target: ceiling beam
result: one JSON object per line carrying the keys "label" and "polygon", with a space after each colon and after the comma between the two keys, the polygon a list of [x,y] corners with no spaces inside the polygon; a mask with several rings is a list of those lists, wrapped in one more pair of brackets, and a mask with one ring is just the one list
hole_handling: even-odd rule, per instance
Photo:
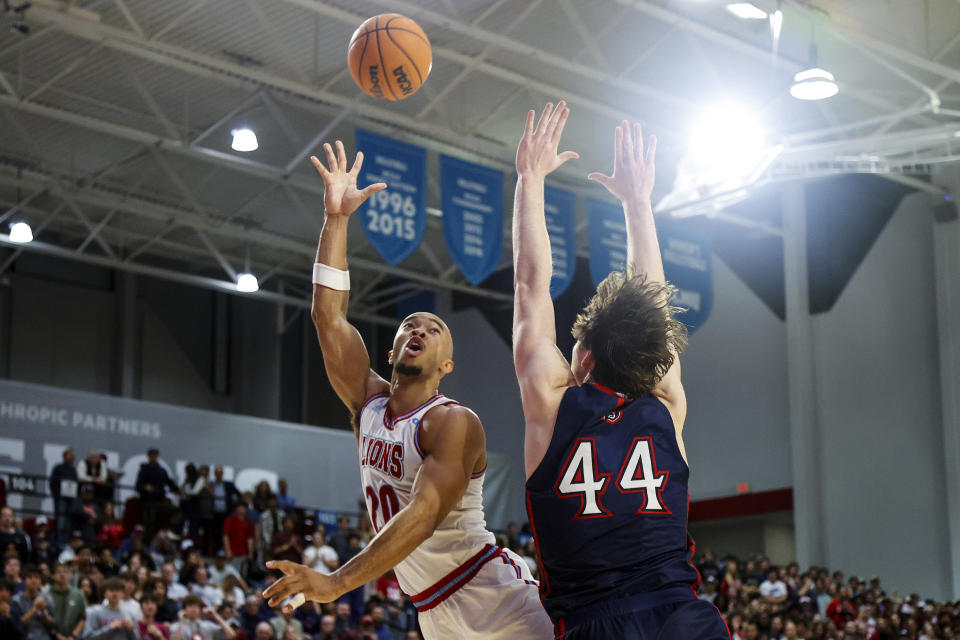
{"label": "ceiling beam", "polygon": [[[207,277],[136,263],[126,263],[116,259],[80,253],[36,240],[26,244],[12,242],[7,234],[0,234],[0,245],[7,246],[18,250],[38,253],[46,255],[157,278],[230,294],[270,302],[274,302],[310,310],[312,304],[312,300],[284,295],[263,289],[249,293],[239,292],[234,283]],[[373,314],[348,310],[348,318],[393,328],[398,324],[398,319]]]}
{"label": "ceiling beam", "polygon": [[[124,51],[138,57],[249,89],[251,83],[280,90],[308,100],[351,109],[358,118],[370,119],[376,128],[384,129],[384,123],[389,123],[399,131],[407,130],[447,144],[461,150],[468,147],[475,156],[490,158],[512,166],[515,150],[513,144],[497,143],[486,137],[475,135],[465,137],[464,133],[398,113],[393,109],[331,92],[279,76],[274,73],[228,62],[222,59],[173,45],[144,39],[128,30],[82,19],[69,13],[52,10],[43,6],[34,6],[31,10],[31,18],[56,25],[61,30],[74,36],[101,43],[107,47]],[[617,121],[638,118],[638,113],[629,113],[506,69],[482,62],[477,69],[517,84],[535,87],[546,94],[566,98],[570,104],[589,108]],[[351,21],[356,19],[355,15],[326,5],[318,5],[308,2],[324,15],[346,13]],[[465,65],[474,60],[469,56],[449,49],[449,59]],[[562,166],[556,173],[571,178],[582,179],[582,173]],[[434,52],[439,54],[441,48],[434,47]]]}
{"label": "ceiling beam", "polygon": [[[396,11],[415,18],[426,24],[433,24],[484,43],[495,45],[503,51],[508,51],[559,69],[566,73],[572,73],[593,81],[606,82],[617,87],[622,91],[657,100],[671,107],[693,110],[697,105],[693,102],[645,84],[621,78],[592,66],[575,62],[566,57],[554,54],[539,48],[484,29],[477,25],[464,22],[430,10],[417,3],[401,0],[377,1],[379,5],[388,6],[391,11]],[[330,6],[317,0],[284,0],[289,3],[342,21],[354,26],[359,25],[367,17]],[[434,55],[445,58],[451,51],[442,47],[433,47]],[[486,71],[497,66],[482,62],[477,68]],[[559,99],[565,94],[558,94]]]}
{"label": "ceiling beam", "polygon": [[[251,229],[232,223],[219,225],[215,222],[190,211],[168,207],[159,204],[130,197],[123,197],[86,187],[82,187],[68,193],[69,197],[77,202],[106,209],[115,208],[130,214],[143,216],[166,223],[175,218],[184,226],[205,232],[211,236],[219,236],[261,245],[286,253],[293,252],[303,256],[307,264],[313,263],[316,253],[315,244],[289,239],[272,233]],[[414,281],[433,288],[454,290],[474,296],[506,302],[512,302],[512,295],[477,287],[452,283],[411,269],[392,267],[380,261],[354,257],[350,259],[351,268],[378,273],[382,273]],[[0,167],[0,183],[26,188],[45,189],[59,183],[52,177],[23,170],[19,176],[11,170],[5,171]]]}

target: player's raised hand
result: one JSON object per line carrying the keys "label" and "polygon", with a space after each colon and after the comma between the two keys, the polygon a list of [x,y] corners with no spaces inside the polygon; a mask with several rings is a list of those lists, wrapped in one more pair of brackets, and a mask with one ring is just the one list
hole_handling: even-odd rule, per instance
{"label": "player's raised hand", "polygon": [[609,176],[599,172],[590,173],[587,177],[601,184],[612,194],[622,201],[638,201],[649,202],[655,180],[655,156],[657,141],[656,137],[651,135],[645,149],[642,129],[639,123],[630,124],[625,120],[615,129],[614,166],[613,174]]}
{"label": "player's raised hand", "polygon": [[323,179],[325,188],[324,200],[325,212],[328,216],[350,216],[370,195],[388,187],[384,182],[372,184],[361,190],[357,186],[357,180],[363,161],[363,152],[358,152],[352,168],[348,170],[348,162],[342,142],[338,140],[336,144],[336,153],[329,143],[323,144],[328,166],[324,165],[315,155],[310,158],[317,171]]}
{"label": "player's raised hand", "polygon": [[[325,575],[315,571],[306,566],[289,561],[271,561],[266,563],[266,568],[279,570],[283,572],[284,576],[275,582],[263,592],[264,598],[268,598],[268,606],[273,607],[279,606],[285,599],[301,592],[306,599],[323,603],[332,601],[340,597],[344,593],[334,575]],[[288,604],[283,607],[283,612],[291,612],[294,608]]]}
{"label": "player's raised hand", "polygon": [[536,114],[532,109],[528,113],[524,132],[519,144],[516,159],[517,172],[521,176],[543,178],[569,160],[580,157],[576,152],[566,151],[558,154],[558,146],[565,124],[570,112],[564,101],[560,101],[555,108],[551,102],[547,104],[536,126],[534,124]]}

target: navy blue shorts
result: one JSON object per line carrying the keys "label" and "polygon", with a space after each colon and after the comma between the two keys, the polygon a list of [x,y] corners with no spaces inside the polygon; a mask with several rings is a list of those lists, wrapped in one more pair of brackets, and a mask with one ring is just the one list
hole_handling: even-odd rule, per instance
{"label": "navy blue shorts", "polygon": [[657,592],[597,603],[576,611],[557,623],[558,637],[564,640],[593,640],[611,638],[619,640],[729,640],[731,636],[725,622],[717,608],[709,602],[697,599],[691,587],[672,587]]}

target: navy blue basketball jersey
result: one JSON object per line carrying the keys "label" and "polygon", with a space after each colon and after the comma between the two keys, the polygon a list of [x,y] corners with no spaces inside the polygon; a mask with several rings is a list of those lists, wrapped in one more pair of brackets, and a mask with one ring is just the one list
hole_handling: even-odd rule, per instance
{"label": "navy blue basketball jersey", "polygon": [[557,622],[578,608],[603,600],[647,593],[679,585],[696,587],[700,575],[690,563],[694,544],[687,531],[689,470],[679,450],[672,418],[666,407],[651,394],[631,400],[594,383],[567,389],[561,401],[553,436],[543,460],[527,482],[527,510],[538,546],[542,600],[550,618]]}

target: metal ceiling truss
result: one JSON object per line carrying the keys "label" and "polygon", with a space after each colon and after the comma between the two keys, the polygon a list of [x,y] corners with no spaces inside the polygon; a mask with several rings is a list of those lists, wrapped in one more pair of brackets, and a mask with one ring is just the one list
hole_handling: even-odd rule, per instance
{"label": "metal ceiling truss", "polygon": [[[30,203],[45,194],[63,201],[41,224],[47,226],[66,208],[85,230],[78,249],[65,249],[35,242],[26,249],[235,292],[232,283],[177,272],[136,261],[156,249],[212,260],[235,281],[237,257],[228,255],[219,242],[265,247],[284,257],[279,263],[256,266],[265,270],[261,283],[275,276],[309,278],[305,270],[285,268],[294,259],[312,262],[316,246],[235,221],[257,207],[257,201],[279,189],[294,210],[318,231],[320,222],[303,200],[323,195],[322,183],[294,172],[335,128],[348,118],[367,127],[432,148],[512,170],[514,148],[479,135],[503,105],[527,90],[566,99],[572,105],[615,120],[635,119],[637,114],[567,90],[489,61],[495,51],[508,51],[591,81],[611,84],[628,93],[691,113],[697,104],[626,77],[678,30],[770,64],[770,51],[645,0],[618,0],[621,14],[594,34],[584,28],[575,3],[560,0],[560,6],[585,46],[572,60],[507,37],[511,30],[533,12],[543,0],[530,1],[504,33],[494,33],[479,26],[509,0],[497,0],[468,23],[451,7],[451,18],[404,0],[375,0],[389,8],[485,44],[479,56],[434,46],[433,56],[458,64],[462,69],[412,117],[329,89],[346,75],[343,69],[319,88],[313,84],[273,22],[255,0],[245,3],[279,53],[289,78],[160,41],[207,1],[200,0],[148,36],[124,0],[113,0],[128,28],[114,27],[88,18],[89,12],[69,7],[60,11],[48,0],[39,0],[30,11],[30,18],[46,24],[32,35],[30,41],[60,31],[90,42],[90,48],[24,94],[0,71],[0,106],[39,163],[38,170],[16,171],[0,165],[0,182],[31,192],[0,217],[0,222],[21,210],[35,210]],[[951,133],[934,115],[960,116],[960,112],[940,108],[938,93],[960,78],[960,72],[939,62],[960,40],[959,33],[931,60],[829,24],[831,34],[858,49],[926,95],[907,109],[863,90],[844,90],[865,104],[894,113],[799,134],[790,138],[788,150],[759,182],[853,172],[908,174],[936,163],[958,160]],[[56,91],[56,85],[104,48],[119,53],[121,69],[163,134],[88,116],[36,101]],[[76,182],[45,166],[45,159],[14,114],[14,110],[72,125],[140,145],[135,152]],[[131,56],[248,91],[247,97],[210,124],[195,132],[173,122],[131,64]],[[199,144],[256,103],[262,104],[296,151],[282,166],[273,166]],[[387,304],[374,288],[388,276],[510,303],[511,296],[465,284],[456,267],[423,243],[419,250],[434,273],[390,267],[380,261],[351,255],[351,267],[372,273],[369,282],[353,298],[359,307],[374,311]],[[205,203],[169,162],[177,155],[266,181],[270,186],[227,213]],[[516,86],[508,98],[461,130],[435,123],[428,117],[471,73],[481,73]],[[632,10],[665,23],[662,34],[620,72],[612,70],[597,42]],[[169,178],[190,209],[164,204],[136,194],[142,179],[132,186],[115,187],[105,178],[114,168],[145,155]],[[284,104],[329,118],[324,128],[304,145],[284,111]],[[314,0],[282,0],[318,15],[354,26],[366,17]],[[130,214],[165,224],[152,234],[134,233],[111,224]],[[866,142],[881,147],[891,158],[838,161],[835,157]],[[597,194],[582,186],[582,172],[565,166],[558,173],[564,187],[581,194]],[[929,87],[892,63],[888,58],[945,78],[935,87]],[[711,215],[731,223],[779,235],[780,229],[713,210]],[[255,296],[305,308],[309,301],[263,290]],[[906,120],[924,124],[927,129],[911,131],[913,142],[889,131]],[[194,230],[199,246],[168,238],[168,234],[183,227]],[[877,128],[865,138],[804,144],[873,127]],[[792,72],[801,69],[800,63],[778,56],[773,64]],[[0,50],[0,58],[22,50],[24,39]],[[108,211],[98,221],[87,214],[81,206]],[[86,251],[94,242],[105,255],[99,256]],[[794,0],[787,0],[793,10],[808,11]],[[441,212],[429,209],[432,227]],[[388,320],[372,313],[370,319],[384,325]],[[123,246],[113,247],[107,238],[123,240]],[[595,65],[577,61],[587,55]]]}

